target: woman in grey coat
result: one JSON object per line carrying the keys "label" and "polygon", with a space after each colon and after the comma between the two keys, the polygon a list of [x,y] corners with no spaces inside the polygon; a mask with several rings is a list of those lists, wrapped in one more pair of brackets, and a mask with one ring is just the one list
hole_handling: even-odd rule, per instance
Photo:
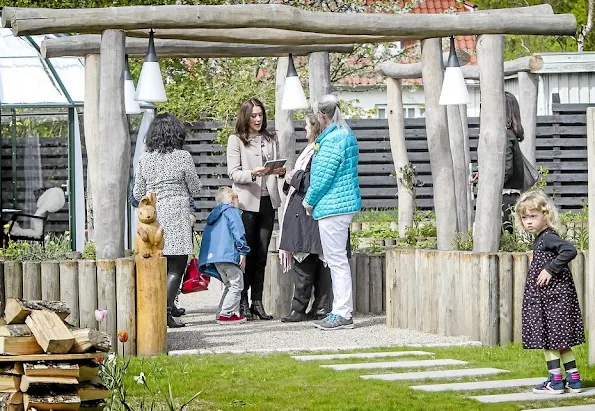
{"label": "woman in grey coat", "polygon": [[192,237],[191,215],[189,207],[191,198],[199,194],[201,186],[191,154],[187,151],[182,149],[187,135],[186,130],[175,116],[169,113],[163,113],[155,117],[146,135],[146,151],[141,155],[135,177],[134,196],[138,201],[149,192],[155,193],[157,200],[157,218],[164,231],[164,248],[163,253],[167,258],[167,327],[183,327],[183,323],[176,322],[172,316],[172,307],[187,264],[188,255],[194,253]]}

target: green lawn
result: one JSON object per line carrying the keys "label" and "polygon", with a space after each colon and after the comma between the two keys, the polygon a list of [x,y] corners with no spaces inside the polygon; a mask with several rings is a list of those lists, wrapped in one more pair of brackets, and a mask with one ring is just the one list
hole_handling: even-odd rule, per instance
{"label": "green lawn", "polygon": [[[425,393],[409,389],[408,385],[418,385],[423,382],[385,382],[359,379],[359,375],[377,373],[403,372],[408,370],[369,370],[337,371],[320,368],[318,364],[331,362],[304,362],[293,360],[289,354],[248,354],[242,355],[227,354],[172,357],[162,356],[150,359],[132,358],[125,383],[128,394],[137,403],[143,395],[149,396],[143,385],[136,383],[132,377],[144,371],[148,385],[155,394],[160,408],[166,408],[164,399],[168,394],[168,380],[171,385],[172,394],[179,406],[200,390],[200,395],[184,410],[228,410],[233,409],[256,410],[514,410],[576,404],[595,404],[595,398],[589,399],[526,402],[519,405],[511,404],[482,404],[466,398],[466,393]],[[434,348],[420,349],[436,353],[434,358],[450,358],[468,361],[470,367],[492,367],[506,369],[512,372],[481,379],[506,379],[547,376],[542,353],[538,350],[524,350],[517,345],[506,347],[485,348],[477,347]],[[595,367],[586,367],[586,345],[576,350],[578,364],[586,385],[595,385]],[[394,361],[414,358],[405,357],[401,358],[362,360],[366,362],[385,360]],[[386,348],[367,351],[403,350],[407,348]],[[343,363],[351,361],[340,360],[332,363]],[[445,382],[436,379],[435,383]],[[414,357],[420,359],[431,357]]]}

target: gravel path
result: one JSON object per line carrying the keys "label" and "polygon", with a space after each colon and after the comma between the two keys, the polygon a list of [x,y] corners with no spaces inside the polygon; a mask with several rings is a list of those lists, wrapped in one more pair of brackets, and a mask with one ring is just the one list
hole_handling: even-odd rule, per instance
{"label": "gravel path", "polygon": [[180,295],[180,304],[187,309],[187,314],[180,318],[186,323],[186,327],[179,329],[168,329],[168,347],[170,355],[205,353],[213,353],[234,352],[238,353],[249,352],[323,351],[396,346],[414,346],[422,347],[460,345],[481,345],[467,337],[449,337],[408,330],[387,328],[385,315],[369,315],[355,314],[354,319],[356,327],[352,329],[332,331],[322,331],[312,326],[311,322],[289,323],[282,323],[277,319],[270,321],[253,321],[242,324],[225,326],[219,325],[215,322],[215,314],[222,291],[222,284],[215,280],[208,291],[185,295]]}

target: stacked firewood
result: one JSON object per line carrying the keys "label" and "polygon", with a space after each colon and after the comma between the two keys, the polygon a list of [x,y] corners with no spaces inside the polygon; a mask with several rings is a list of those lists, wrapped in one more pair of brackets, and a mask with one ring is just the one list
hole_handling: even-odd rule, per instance
{"label": "stacked firewood", "polygon": [[34,409],[39,411],[52,410],[102,410],[109,393],[98,375],[100,362],[111,347],[111,339],[108,334],[95,330],[77,328],[64,321],[71,312],[64,302],[54,301],[37,301],[9,298],[6,302],[0,333],[0,410],[17,411]]}

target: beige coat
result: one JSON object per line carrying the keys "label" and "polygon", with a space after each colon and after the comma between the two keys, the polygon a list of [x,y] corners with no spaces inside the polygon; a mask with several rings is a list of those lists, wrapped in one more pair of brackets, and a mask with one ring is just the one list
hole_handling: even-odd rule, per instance
{"label": "beige coat", "polygon": [[262,151],[268,160],[272,160],[277,159],[277,149],[275,141],[268,141],[260,136],[250,140],[249,144],[245,145],[236,135],[230,135],[227,147],[227,162],[228,174],[233,182],[233,189],[239,196],[239,209],[254,212],[258,212],[260,207],[261,189],[262,184],[265,184],[269,194],[273,208],[276,209],[280,206],[281,200],[277,175],[271,175],[260,177],[256,177],[256,181],[252,182],[251,170],[257,167],[263,166]]}

